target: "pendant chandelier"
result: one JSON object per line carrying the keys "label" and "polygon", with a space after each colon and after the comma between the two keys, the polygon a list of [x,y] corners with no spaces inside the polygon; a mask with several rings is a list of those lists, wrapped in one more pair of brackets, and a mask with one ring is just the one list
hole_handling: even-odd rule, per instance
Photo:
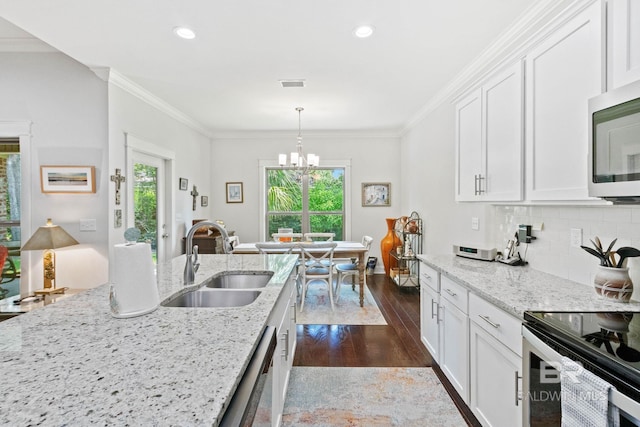
{"label": "pendant chandelier", "polygon": [[319,156],[309,153],[306,157],[303,152],[301,129],[301,112],[305,109],[301,107],[294,109],[298,112],[299,120],[299,130],[297,138],[296,151],[291,153],[290,156],[289,163],[287,163],[287,154],[279,154],[279,165],[283,167],[290,167],[296,170],[300,171],[304,174],[308,173],[308,169],[319,166]]}

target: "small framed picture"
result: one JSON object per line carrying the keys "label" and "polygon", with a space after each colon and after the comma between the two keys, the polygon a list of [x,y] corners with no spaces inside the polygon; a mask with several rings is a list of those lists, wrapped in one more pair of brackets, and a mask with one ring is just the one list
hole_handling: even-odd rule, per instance
{"label": "small framed picture", "polygon": [[208,196],[201,196],[201,206],[203,207],[207,207],[208,205]]}
{"label": "small framed picture", "polygon": [[179,178],[179,190],[186,191],[187,191],[188,187],[188,179],[186,178]]}
{"label": "small framed picture", "polygon": [[371,207],[390,206],[390,183],[362,183],[362,206],[367,207]]}
{"label": "small framed picture", "polygon": [[95,166],[40,166],[41,182],[41,191],[44,193],[96,193],[95,176]]}
{"label": "small framed picture", "polygon": [[226,182],[226,203],[243,203],[243,186],[242,182]]}

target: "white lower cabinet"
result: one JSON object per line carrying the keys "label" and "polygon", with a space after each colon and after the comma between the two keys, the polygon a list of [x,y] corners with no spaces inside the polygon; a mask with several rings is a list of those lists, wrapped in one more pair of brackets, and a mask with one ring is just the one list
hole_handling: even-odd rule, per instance
{"label": "white lower cabinet", "polygon": [[514,353],[474,322],[470,323],[470,376],[471,390],[469,407],[483,426],[503,427],[514,427],[522,425],[522,406],[518,400],[519,394],[521,363],[521,358]]}
{"label": "white lower cabinet", "polygon": [[443,276],[441,280],[440,319],[440,356],[439,365],[442,370],[465,403],[469,404],[469,323],[467,314],[468,292],[464,287]]}
{"label": "white lower cabinet", "polygon": [[470,338],[470,408],[483,426],[502,427],[516,427],[522,425],[522,406],[520,400],[520,391],[522,366],[521,321],[499,309],[475,294],[471,294],[469,300]]}
{"label": "white lower cabinet", "polygon": [[280,295],[269,321],[270,325],[276,326],[277,330],[277,342],[273,357],[272,376],[272,425],[277,426],[281,425],[283,411],[296,345],[297,334],[296,333],[296,308],[295,279],[292,275],[285,288]]}
{"label": "white lower cabinet", "polygon": [[421,266],[421,290],[421,340],[457,392],[483,426],[500,427],[522,427],[521,387],[522,383],[522,352],[521,319],[502,310],[445,275],[439,273],[424,262]]}

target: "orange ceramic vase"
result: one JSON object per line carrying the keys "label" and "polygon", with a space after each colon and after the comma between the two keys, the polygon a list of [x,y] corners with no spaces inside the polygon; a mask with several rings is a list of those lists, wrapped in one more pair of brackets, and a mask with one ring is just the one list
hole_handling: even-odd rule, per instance
{"label": "orange ceramic vase", "polygon": [[394,257],[390,255],[390,252],[402,244],[402,242],[395,232],[394,229],[396,218],[386,218],[386,220],[388,231],[384,238],[381,241],[380,245],[382,258],[386,275],[389,276],[391,268],[397,267],[397,261]]}

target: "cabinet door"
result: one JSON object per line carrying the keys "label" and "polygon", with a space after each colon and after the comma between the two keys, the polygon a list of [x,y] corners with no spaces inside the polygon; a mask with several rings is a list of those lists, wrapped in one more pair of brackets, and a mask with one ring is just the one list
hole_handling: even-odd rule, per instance
{"label": "cabinet door", "polygon": [[616,88],[635,81],[640,80],[640,3],[636,0],[609,0],[609,16],[608,44],[610,55],[609,70],[610,88]]}
{"label": "cabinet door", "polygon": [[483,139],[484,164],[482,168],[485,179],[482,184],[485,191],[482,198],[485,201],[520,201],[523,197],[523,111],[524,107],[523,86],[523,63],[520,61],[484,84],[482,89],[483,115],[484,132]]}
{"label": "cabinet door", "polygon": [[421,289],[420,312],[420,320],[421,340],[436,363],[439,361],[439,307],[438,294],[428,286],[422,284]]}
{"label": "cabinet door", "polygon": [[469,201],[478,200],[478,183],[477,176],[481,174],[482,144],[482,136],[481,91],[477,90],[456,105],[456,201]]}
{"label": "cabinet door", "polygon": [[521,358],[472,321],[470,325],[471,344],[470,353],[470,382],[471,386],[470,401],[470,408],[483,426],[522,426],[522,406],[519,400],[520,394],[520,382],[522,362]]}
{"label": "cabinet door", "polygon": [[440,367],[459,394],[465,403],[469,404],[469,392],[468,388],[469,380],[469,324],[467,315],[457,308],[449,301],[443,298],[441,299],[440,350]]}
{"label": "cabinet door", "polygon": [[588,200],[587,182],[588,132],[589,125],[587,100],[601,93],[603,88],[602,69],[603,59],[602,32],[602,5],[596,2],[547,38],[526,57],[527,104],[526,113],[526,148],[527,182],[526,199],[531,200]]}

